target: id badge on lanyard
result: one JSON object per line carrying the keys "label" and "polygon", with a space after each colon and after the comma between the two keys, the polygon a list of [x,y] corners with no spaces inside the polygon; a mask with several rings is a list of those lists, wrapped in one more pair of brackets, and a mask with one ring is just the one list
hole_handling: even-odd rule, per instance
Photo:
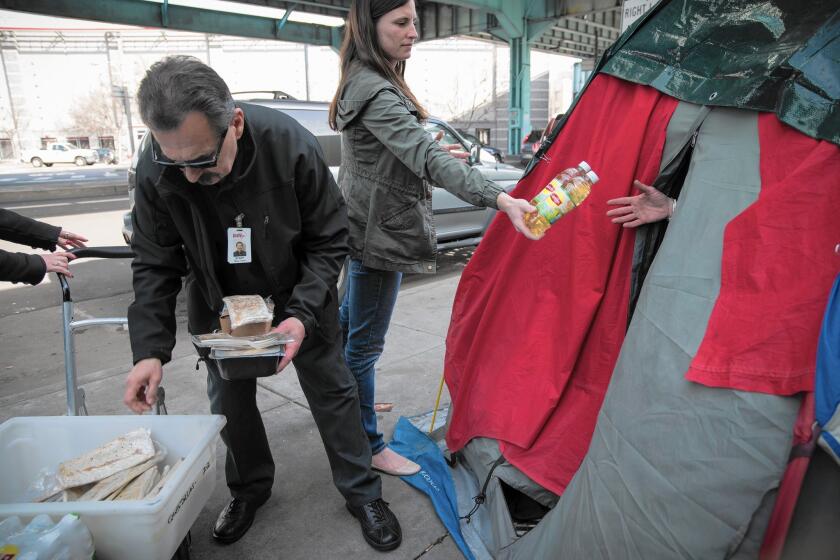
{"label": "id badge on lanyard", "polygon": [[251,251],[252,253],[251,240],[251,228],[242,227],[242,223],[244,216],[242,213],[235,217],[237,227],[227,228],[227,262],[231,264],[243,264],[252,262]]}

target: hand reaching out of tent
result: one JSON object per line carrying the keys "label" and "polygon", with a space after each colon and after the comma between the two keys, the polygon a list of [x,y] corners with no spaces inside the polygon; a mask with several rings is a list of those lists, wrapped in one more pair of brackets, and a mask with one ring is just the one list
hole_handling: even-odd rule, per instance
{"label": "hand reaching out of tent", "polygon": [[642,192],[638,195],[607,200],[607,204],[618,207],[607,211],[606,215],[612,218],[612,223],[619,224],[626,228],[633,228],[645,224],[671,218],[677,202],[652,186],[646,185],[636,180],[633,185]]}

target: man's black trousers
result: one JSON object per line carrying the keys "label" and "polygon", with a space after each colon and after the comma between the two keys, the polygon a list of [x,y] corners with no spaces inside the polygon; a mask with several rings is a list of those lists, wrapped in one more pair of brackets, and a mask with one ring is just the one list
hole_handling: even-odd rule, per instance
{"label": "man's black trousers", "polygon": [[[361,505],[381,497],[381,479],[371,471],[371,452],[368,440],[362,426],[358,393],[355,380],[345,364],[340,331],[329,342],[317,334],[306,338],[293,362],[302,388],[326,449],[336,487],[350,505]],[[224,415],[228,421],[220,434],[227,447],[225,470],[227,483],[232,495],[257,504],[264,502],[270,496],[274,475],[274,462],[261,415],[256,402],[256,380],[227,381],[221,378],[218,367],[213,359],[207,359],[208,379],[207,389],[212,413]],[[279,375],[289,375],[288,369]]]}

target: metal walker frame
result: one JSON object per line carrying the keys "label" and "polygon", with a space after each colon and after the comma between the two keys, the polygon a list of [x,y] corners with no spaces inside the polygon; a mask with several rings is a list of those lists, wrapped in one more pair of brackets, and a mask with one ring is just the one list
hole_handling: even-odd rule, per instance
{"label": "metal walker frame", "polygon": [[[128,322],[126,317],[97,318],[78,320],[74,320],[74,304],[70,291],[68,280],[64,274],[56,273],[62,293],[62,309],[64,352],[66,395],[66,411],[68,416],[88,415],[84,389],[78,386],[74,338],[75,333],[94,327],[118,325],[128,330]],[[134,254],[131,248],[127,246],[106,246],[74,249],[67,252],[75,255],[77,259],[92,258],[133,258]],[[167,414],[165,402],[165,392],[163,387],[158,387],[155,414]]]}

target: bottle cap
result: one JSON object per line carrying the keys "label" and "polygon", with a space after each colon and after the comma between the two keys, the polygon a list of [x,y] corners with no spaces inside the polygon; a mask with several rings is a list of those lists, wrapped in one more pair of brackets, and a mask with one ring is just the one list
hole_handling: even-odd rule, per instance
{"label": "bottle cap", "polygon": [[581,161],[577,167],[581,169],[585,172],[587,172],[591,171],[591,167],[589,165],[586,161]]}
{"label": "bottle cap", "polygon": [[586,173],[586,175],[594,185],[596,183],[600,180],[598,176],[594,171],[591,170]]}

